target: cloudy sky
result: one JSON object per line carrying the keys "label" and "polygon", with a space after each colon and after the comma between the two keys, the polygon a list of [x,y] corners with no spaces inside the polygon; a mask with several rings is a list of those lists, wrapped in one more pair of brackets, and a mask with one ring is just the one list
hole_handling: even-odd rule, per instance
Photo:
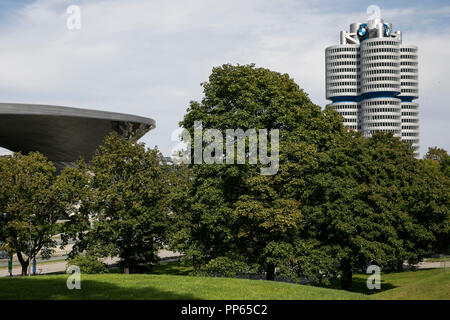
{"label": "cloudy sky", "polygon": [[[307,92],[314,103],[325,107],[324,47],[339,43],[339,31],[346,29],[351,22],[366,21],[368,4],[379,5],[383,19],[394,24],[394,30],[402,30],[404,44],[419,45],[421,151],[422,156],[430,146],[438,146],[450,150],[450,105],[448,94],[450,87],[450,4],[446,1],[378,1],[371,3],[362,1],[236,0],[219,1],[209,0],[0,0],[0,101],[48,104],[130,113],[155,119],[158,127],[141,139],[149,146],[157,146],[166,156],[177,143],[170,140],[190,101],[202,98],[201,82],[207,80],[212,68],[225,63],[242,64],[251,63],[290,75]],[[69,16],[66,11],[71,4],[81,7],[81,30],[68,30],[66,23]]]}

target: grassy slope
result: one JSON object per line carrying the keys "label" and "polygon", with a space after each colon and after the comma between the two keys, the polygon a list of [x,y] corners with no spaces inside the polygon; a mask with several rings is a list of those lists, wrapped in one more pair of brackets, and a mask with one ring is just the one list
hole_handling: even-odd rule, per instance
{"label": "grassy slope", "polygon": [[[381,275],[381,290],[370,290],[367,288],[366,281],[369,275],[365,274],[357,274],[353,276],[353,280],[352,291],[369,295],[373,299],[402,300],[408,299],[429,300],[440,300],[438,299],[450,300],[450,269],[421,269],[421,270],[398,272],[383,272]],[[339,283],[338,281],[332,285],[332,288],[339,288]]]}
{"label": "grassy slope", "polygon": [[[381,280],[381,291],[367,289],[366,282],[368,275],[358,274],[353,277],[353,289],[356,293],[330,289],[276,282],[236,279],[192,277],[186,276],[192,271],[192,267],[182,265],[178,262],[169,262],[154,266],[151,275],[138,274],[130,275],[113,274],[103,275],[82,275],[82,290],[67,290],[65,283],[68,275],[43,276],[28,278],[0,278],[0,299],[217,299],[221,300],[236,299],[377,299],[450,299],[450,270],[429,269],[396,273],[383,273]],[[339,288],[339,284],[335,283],[335,288]]]}
{"label": "grassy slope", "polygon": [[239,279],[194,277],[170,275],[150,275],[136,274],[132,275],[112,274],[105,275],[82,275],[81,290],[67,290],[66,285],[67,275],[43,276],[28,278],[6,278],[0,279],[0,299],[215,299],[222,300],[245,299],[293,299],[297,300],[314,299],[367,299],[367,296],[359,293],[285,283]]}
{"label": "grassy slope", "polygon": [[388,273],[382,278],[386,282],[391,284],[394,288],[372,295],[372,297],[379,299],[400,300],[414,299],[421,300],[450,300],[450,270],[434,269],[428,269],[399,273]]}

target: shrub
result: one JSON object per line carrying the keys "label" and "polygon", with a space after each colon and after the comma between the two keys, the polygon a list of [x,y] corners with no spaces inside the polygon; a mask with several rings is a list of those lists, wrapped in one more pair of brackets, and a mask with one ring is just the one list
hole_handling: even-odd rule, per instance
{"label": "shrub", "polygon": [[204,275],[208,275],[228,277],[236,277],[237,275],[248,274],[251,272],[251,269],[246,263],[235,260],[233,260],[228,257],[219,257],[212,260],[207,264],[201,268],[199,274]]}
{"label": "shrub", "polygon": [[80,269],[81,273],[88,274],[94,274],[105,273],[109,272],[107,266],[96,257],[91,255],[78,255],[73,258],[69,260],[69,266],[72,265],[78,266]]}

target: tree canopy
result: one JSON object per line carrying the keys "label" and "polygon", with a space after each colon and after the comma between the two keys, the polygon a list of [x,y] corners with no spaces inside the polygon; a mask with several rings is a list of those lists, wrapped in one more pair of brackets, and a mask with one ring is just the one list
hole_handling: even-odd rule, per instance
{"label": "tree canopy", "polygon": [[[246,164],[237,165],[192,165],[193,180],[183,210],[176,212],[185,223],[183,228],[175,236],[176,241],[175,246],[180,250],[184,249],[194,260],[204,264],[213,259],[232,252],[248,258],[247,263],[256,263],[271,276],[275,267],[271,260],[272,247],[285,239],[290,239],[294,236],[301,224],[301,213],[298,201],[283,189],[283,182],[278,175],[262,177],[258,169],[260,165]],[[280,158],[287,162],[296,157],[307,163],[303,154],[311,155],[317,148],[326,148],[334,136],[344,132],[339,116],[328,109],[324,112],[310,101],[308,97],[289,76],[251,65],[243,66],[224,65],[213,70],[208,82],[203,83],[205,97],[199,102],[192,101],[184,119],[180,124],[193,135],[195,121],[202,121],[204,128],[214,128],[224,131],[228,129],[280,129],[281,152]],[[265,201],[259,202],[252,198],[253,191],[257,192]],[[291,167],[287,166],[279,175],[287,175]]]}
{"label": "tree canopy", "polygon": [[56,243],[52,238],[54,231],[54,225],[63,212],[59,194],[55,185],[56,178],[54,165],[41,154],[36,152],[25,155],[18,153],[0,158],[0,240],[6,243],[10,254],[16,254],[22,267],[22,275],[26,275],[29,263],[39,252],[43,257],[51,255]]}
{"label": "tree canopy", "polygon": [[[155,149],[146,149],[143,144],[113,134],[105,138],[104,144],[100,146],[89,165],[80,164],[79,169],[68,169],[62,174],[69,178],[66,182],[70,185],[65,189],[76,191],[68,195],[73,204],[80,203],[77,207],[77,213],[71,216],[71,223],[67,224],[67,237],[77,238],[74,254],[89,250],[96,250],[99,255],[119,256],[125,273],[140,263],[154,263],[158,261],[157,251],[163,246],[166,234],[169,210],[168,198],[170,185],[170,167],[165,163],[161,154]],[[75,193],[81,186],[82,193]],[[102,253],[99,248],[107,249]]]}
{"label": "tree canopy", "polygon": [[311,102],[308,97],[289,76],[251,65],[243,66],[224,65],[213,69],[208,82],[203,83],[204,97],[200,102],[192,101],[181,125],[193,134],[195,121],[202,121],[203,128],[228,129],[280,129],[280,161],[278,174],[271,176],[261,176],[258,170],[259,164],[191,164],[192,178],[184,193],[183,205],[176,208],[175,215],[182,222],[174,235],[172,245],[192,258],[196,269],[211,269],[213,264],[224,270],[223,262],[240,260],[266,273],[268,279],[273,279],[275,272],[292,277],[305,275],[326,283],[339,276],[343,288],[350,289],[352,273],[373,264],[383,267],[400,267],[404,260],[415,264],[439,243],[441,248],[448,244],[448,226],[449,212],[447,179],[420,160],[415,159],[409,145],[389,133],[377,133],[371,138],[364,138],[361,134],[344,128],[341,115],[329,108],[322,109]]}

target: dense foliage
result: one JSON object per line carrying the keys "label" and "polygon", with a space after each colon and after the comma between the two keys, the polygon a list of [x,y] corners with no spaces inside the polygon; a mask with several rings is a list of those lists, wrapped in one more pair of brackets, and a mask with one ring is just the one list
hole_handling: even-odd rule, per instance
{"label": "dense foliage", "polygon": [[173,247],[185,252],[193,260],[195,269],[208,269],[212,274],[215,264],[219,273],[226,261],[242,261],[266,273],[268,279],[274,279],[275,272],[281,276],[308,276],[325,283],[339,276],[343,288],[350,288],[353,271],[364,269],[370,264],[400,268],[404,261],[416,264],[432,248],[448,246],[449,195],[448,180],[445,176],[414,157],[410,146],[388,133],[378,133],[368,140],[357,133],[344,129],[341,116],[329,108],[323,110],[311,103],[307,96],[288,76],[253,66],[237,66],[225,65],[213,70],[208,82],[203,83],[205,97],[199,102],[192,102],[181,125],[193,134],[195,121],[202,121],[203,128],[228,129],[280,129],[280,171],[274,176],[261,176],[257,165],[244,164],[240,165],[200,164],[192,165],[192,181],[175,213],[181,223],[173,238]]}
{"label": "dense foliage", "polygon": [[[251,222],[260,226],[258,231],[253,227],[249,238],[246,234],[242,222],[247,213],[240,209],[239,200],[249,205],[246,209],[251,210],[250,199],[239,199],[249,193],[252,183],[273,184],[273,176],[260,177],[259,165],[214,165],[201,164],[192,166],[193,181],[184,201],[182,210],[175,211],[184,224],[174,236],[174,247],[188,254],[198,268],[212,259],[223,256],[230,252],[238,252],[260,264],[261,268],[273,274],[275,267],[271,261],[269,246],[291,237],[292,233],[288,232],[299,223],[300,215],[297,201],[276,193],[272,199],[267,198],[267,213],[255,207],[258,216],[252,216]],[[224,132],[228,129],[280,129],[280,141],[288,144],[292,143],[291,133],[295,133],[306,144],[316,141],[323,144],[326,137],[343,130],[336,114],[325,115],[318,106],[313,105],[307,96],[289,76],[252,66],[236,66],[226,65],[214,69],[207,83],[203,83],[205,96],[201,102],[192,102],[184,119],[180,124],[194,135],[194,121],[202,121],[203,127],[217,129]],[[250,250],[252,254],[248,254],[242,250]],[[273,219],[274,215],[280,216],[278,220]],[[264,251],[269,255],[262,257]]]}
{"label": "dense foliage", "polygon": [[100,146],[88,167],[81,162],[78,169],[69,168],[61,174],[66,176],[69,203],[76,208],[76,212],[70,217],[71,221],[67,225],[67,229],[65,239],[73,238],[77,240],[72,255],[85,251],[96,252],[98,256],[116,256],[120,257],[124,272],[128,273],[130,268],[141,263],[154,263],[158,261],[157,253],[164,243],[168,221],[169,208],[168,203],[170,183],[170,166],[166,165],[160,153],[156,150],[146,149],[143,144],[136,143],[113,133],[105,139],[104,145]]}
{"label": "dense foliage", "polygon": [[68,267],[74,265],[80,268],[80,272],[83,274],[100,274],[107,273],[108,269],[106,265],[97,257],[93,255],[78,255],[68,260]]}
{"label": "dense foliage", "polygon": [[18,153],[0,158],[0,242],[4,242],[9,254],[16,254],[22,267],[22,275],[26,275],[28,266],[31,260],[39,253],[45,257],[50,256],[56,243],[52,238],[55,223],[63,210],[61,203],[61,196],[58,191],[54,165],[41,154],[33,152],[27,155]]}

